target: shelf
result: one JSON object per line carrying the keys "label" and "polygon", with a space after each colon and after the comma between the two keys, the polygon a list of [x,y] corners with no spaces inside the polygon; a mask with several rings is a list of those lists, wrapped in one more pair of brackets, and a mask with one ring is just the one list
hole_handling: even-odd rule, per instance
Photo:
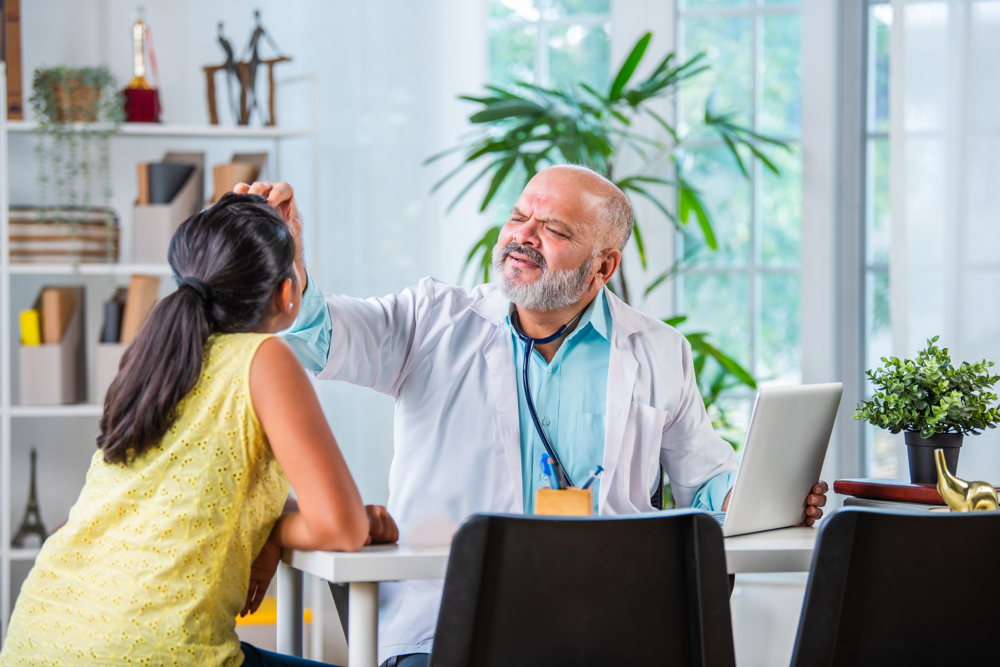
{"label": "shelf", "polygon": [[[272,139],[309,136],[313,134],[313,130],[309,128],[217,126],[203,125],[179,125],[148,123],[124,123],[119,128],[116,134],[124,136],[155,137],[222,138]],[[30,121],[9,121],[6,127],[10,133],[34,133],[37,129],[37,123]],[[72,126],[77,129],[100,129],[101,125],[77,123]]]}
{"label": "shelf", "polygon": [[10,407],[10,417],[20,418],[22,417],[29,418],[76,417],[100,417],[104,406],[100,404],[76,404],[72,405],[30,406],[15,405]]}
{"label": "shelf", "polygon": [[11,275],[139,275],[172,276],[173,272],[168,264],[132,264],[82,263],[77,265],[67,264],[9,264]]}
{"label": "shelf", "polygon": [[35,559],[38,555],[40,551],[40,548],[13,548],[9,551],[10,561],[30,561]]}

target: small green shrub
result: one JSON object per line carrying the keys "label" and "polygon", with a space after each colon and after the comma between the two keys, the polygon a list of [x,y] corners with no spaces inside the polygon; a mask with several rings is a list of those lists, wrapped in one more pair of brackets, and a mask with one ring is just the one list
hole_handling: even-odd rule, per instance
{"label": "small green shrub", "polygon": [[941,349],[934,345],[940,337],[936,336],[928,341],[928,347],[918,353],[916,360],[903,360],[883,357],[884,368],[866,371],[867,375],[877,390],[873,399],[856,406],[854,420],[863,420],[894,433],[905,431],[919,432],[924,439],[936,434],[950,432],[977,435],[985,428],[995,428],[1000,417],[1000,409],[992,406],[999,397],[991,391],[1000,378],[988,371],[995,363],[984,361],[973,364],[964,362],[958,367],[953,366],[947,348]]}

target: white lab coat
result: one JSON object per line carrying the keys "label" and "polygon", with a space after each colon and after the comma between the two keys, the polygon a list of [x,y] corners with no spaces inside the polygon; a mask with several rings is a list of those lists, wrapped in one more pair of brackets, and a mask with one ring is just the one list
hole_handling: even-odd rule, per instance
{"label": "white lab coat", "polygon": [[[509,304],[494,285],[481,285],[471,292],[427,278],[401,294],[366,300],[326,294],[333,325],[330,355],[318,379],[339,380],[372,388],[395,398],[394,455],[390,471],[388,508],[403,536],[429,517],[461,520],[477,512],[522,513],[522,481],[516,369],[511,336],[505,325]],[[656,319],[636,311],[610,293],[606,294],[612,317],[611,353],[608,373],[605,447],[598,508],[602,516],[652,511],[650,502],[661,462],[669,477],[674,496],[680,506],[689,505],[698,487],[712,477],[737,468],[732,447],[713,432],[697,387],[689,342],[679,332]],[[442,581],[406,581],[382,584],[380,593],[379,664],[392,656],[431,650],[442,589]]]}

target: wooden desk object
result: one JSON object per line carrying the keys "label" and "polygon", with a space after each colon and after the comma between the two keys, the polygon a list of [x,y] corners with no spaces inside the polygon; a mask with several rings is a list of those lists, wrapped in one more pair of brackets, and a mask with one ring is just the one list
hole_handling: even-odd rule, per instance
{"label": "wooden desk object", "polygon": [[568,516],[593,516],[593,504],[592,489],[588,488],[584,490],[574,487],[558,490],[549,488],[541,488],[536,491],[535,506],[535,515]]}

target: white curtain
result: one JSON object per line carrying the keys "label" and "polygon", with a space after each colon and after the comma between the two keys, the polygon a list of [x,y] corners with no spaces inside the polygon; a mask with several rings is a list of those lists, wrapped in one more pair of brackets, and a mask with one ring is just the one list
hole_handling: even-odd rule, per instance
{"label": "white curtain", "polygon": [[[894,0],[891,88],[891,173],[893,238],[891,261],[891,291],[894,355],[911,357],[932,336],[941,335],[940,344],[950,348],[954,363],[987,359],[1000,363],[1000,308],[996,307],[1000,286],[1000,0]],[[992,431],[965,441],[960,466],[960,475],[1000,483],[1000,432]],[[899,471],[906,471],[905,460],[900,462]]]}

